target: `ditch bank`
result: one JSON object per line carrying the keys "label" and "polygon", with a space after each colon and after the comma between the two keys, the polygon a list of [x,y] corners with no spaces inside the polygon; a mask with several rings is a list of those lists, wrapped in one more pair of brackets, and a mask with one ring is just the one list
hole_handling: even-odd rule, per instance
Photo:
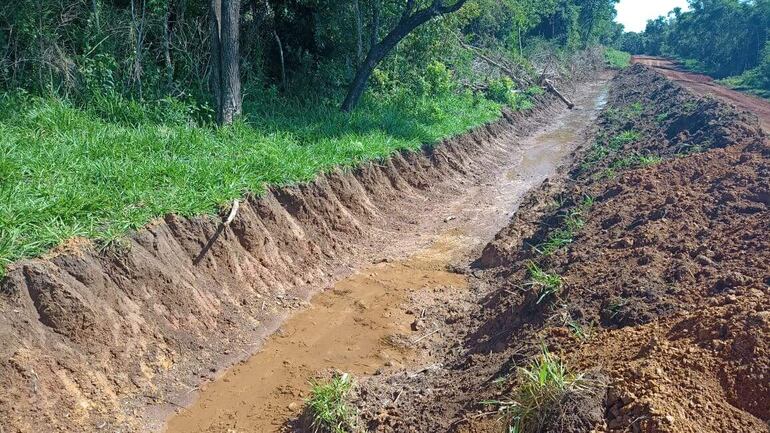
{"label": "ditch bank", "polygon": [[[567,110],[551,97],[541,97],[532,111],[504,114],[502,120],[420,151],[399,153],[387,160],[371,162],[357,169],[327,174],[308,184],[274,189],[262,197],[245,197],[231,224],[224,225],[227,215],[186,219],[171,214],[101,251],[85,240],[75,240],[40,259],[26,260],[12,265],[0,287],[0,415],[3,433],[18,432],[142,431],[156,427],[169,412],[192,402],[201,383],[220,376],[223,368],[251,356],[285,319],[306,306],[312,294],[362,267],[394,255],[403,256],[427,246],[452,215],[444,215],[447,205],[466,193],[472,184],[495,188],[488,181],[510,166],[522,139]],[[494,221],[505,221],[503,212]]]}
{"label": "ditch bank", "polygon": [[770,419],[770,264],[770,182],[770,148],[756,117],[712,98],[698,97],[650,69],[637,65],[621,73],[612,81],[608,105],[600,117],[595,133],[580,149],[566,176],[553,178],[531,193],[512,219],[468,269],[470,290],[451,305],[431,310],[423,320],[439,330],[420,344],[438,363],[360,378],[349,403],[357,408],[358,425],[375,432],[445,431],[466,433],[627,431],[642,432],[767,432]]}

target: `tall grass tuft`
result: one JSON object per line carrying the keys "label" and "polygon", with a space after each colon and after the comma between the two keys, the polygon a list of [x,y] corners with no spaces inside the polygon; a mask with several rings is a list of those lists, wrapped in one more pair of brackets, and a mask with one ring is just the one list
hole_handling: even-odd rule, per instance
{"label": "tall grass tuft", "polygon": [[553,417],[559,404],[569,392],[578,392],[589,388],[582,375],[571,374],[560,360],[543,348],[541,354],[527,366],[517,370],[516,380],[517,386],[512,392],[510,400],[504,401],[488,401],[483,403],[498,405],[508,425],[508,433],[539,433],[543,432],[549,419]]}
{"label": "tall grass tuft", "polygon": [[352,378],[346,373],[344,374],[336,375],[328,381],[322,382],[314,382],[312,386],[311,395],[307,402],[306,408],[311,418],[311,426],[313,433],[353,433],[356,428],[356,418],[355,411],[347,402],[353,386]]}

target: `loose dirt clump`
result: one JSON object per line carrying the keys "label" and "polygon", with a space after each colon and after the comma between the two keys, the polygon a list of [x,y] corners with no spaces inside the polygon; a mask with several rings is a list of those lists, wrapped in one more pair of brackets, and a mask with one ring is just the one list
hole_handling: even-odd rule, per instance
{"label": "loose dirt clump", "polygon": [[514,403],[523,368],[545,347],[575,374],[594,374],[606,379],[590,392],[578,393],[550,423],[532,431],[769,432],[770,410],[770,155],[758,119],[712,98],[700,98],[655,72],[637,65],[619,74],[613,81],[609,101],[593,137],[576,156],[564,179],[551,179],[519,209],[511,224],[497,235],[474,265],[485,271],[474,271],[475,308],[458,321],[447,325],[429,350],[443,354],[440,368],[373,377],[361,383],[359,406],[370,430],[383,432],[444,431],[488,433],[506,431],[505,407]]}

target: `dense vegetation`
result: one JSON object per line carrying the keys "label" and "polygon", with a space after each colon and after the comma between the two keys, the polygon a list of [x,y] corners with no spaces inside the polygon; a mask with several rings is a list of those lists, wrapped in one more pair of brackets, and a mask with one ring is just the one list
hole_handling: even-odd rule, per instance
{"label": "dense vegetation", "polygon": [[643,33],[625,33],[619,43],[623,50],[638,54],[666,55],[682,59],[687,66],[720,78],[732,77],[726,82],[765,91],[770,97],[770,0],[690,0],[690,11],[675,9],[666,16],[649,21]]}
{"label": "dense vegetation", "polygon": [[[436,15],[410,32],[373,68],[362,103],[352,113],[341,113],[339,106],[368,53],[407,17],[438,4],[454,5],[453,1],[307,0],[18,0],[0,5],[0,266],[38,254],[77,235],[108,242],[164,213],[196,214],[209,212],[248,191],[259,193],[266,184],[283,184],[310,179],[318,172],[388,155],[396,149],[414,148],[497,118],[501,103],[524,109],[531,106],[530,96],[540,91],[534,82],[545,59],[567,59],[570,53],[595,44],[612,42],[619,34],[619,26],[613,23],[615,0],[464,0],[456,12]],[[210,6],[217,1],[224,8],[235,3],[240,46],[236,46],[239,85],[242,89],[242,112],[229,127],[217,127],[217,102],[212,87],[213,63]],[[479,60],[481,56],[506,65],[506,73]]]}

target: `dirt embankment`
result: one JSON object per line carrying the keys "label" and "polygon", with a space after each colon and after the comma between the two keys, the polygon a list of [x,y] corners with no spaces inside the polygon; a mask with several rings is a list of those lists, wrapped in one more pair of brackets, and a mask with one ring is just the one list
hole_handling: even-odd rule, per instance
{"label": "dirt embankment", "polygon": [[736,106],[740,109],[749,111],[756,114],[766,132],[770,132],[770,101],[751,95],[724,87],[714,82],[711,77],[686,71],[675,62],[671,60],[657,57],[643,56],[633,56],[632,62],[650,66],[671,80],[681,84],[700,96],[713,95]]}
{"label": "dirt embankment", "polygon": [[[637,65],[621,73],[613,82],[608,105],[601,117],[594,139],[587,142],[568,177],[547,182],[522,207],[507,228],[500,232],[475,265],[487,270],[474,272],[475,293],[462,301],[463,318],[457,319],[449,306],[435,310],[433,319],[443,323],[441,330],[425,348],[444,361],[422,369],[364,379],[357,396],[363,422],[371,432],[439,431],[489,433],[505,431],[505,413],[497,410],[512,400],[523,378],[518,371],[546,347],[576,373],[584,373],[587,386],[560,399],[540,431],[767,432],[770,419],[770,178],[770,152],[756,117],[711,98],[699,97],[650,69]],[[558,280],[549,292],[535,274],[535,268]]]}
{"label": "dirt embankment", "polygon": [[102,252],[85,242],[74,242],[47,257],[14,264],[0,286],[0,432],[134,431],[138,412],[146,405],[165,404],[169,407],[187,403],[199,382],[217,375],[217,369],[253,354],[262,338],[273,332],[287,315],[301,306],[314,291],[350,272],[355,267],[397,251],[401,253],[423,246],[415,234],[425,228],[417,216],[440,210],[440,201],[457,193],[464,183],[479,179],[502,163],[514,147],[517,138],[536,128],[557,110],[563,110],[554,99],[543,97],[531,113],[506,113],[503,119],[471,133],[413,153],[398,154],[387,160],[372,162],[356,170],[331,173],[305,185],[274,190],[262,197],[245,199],[231,225],[223,226],[220,218],[181,218],[170,214]]}

